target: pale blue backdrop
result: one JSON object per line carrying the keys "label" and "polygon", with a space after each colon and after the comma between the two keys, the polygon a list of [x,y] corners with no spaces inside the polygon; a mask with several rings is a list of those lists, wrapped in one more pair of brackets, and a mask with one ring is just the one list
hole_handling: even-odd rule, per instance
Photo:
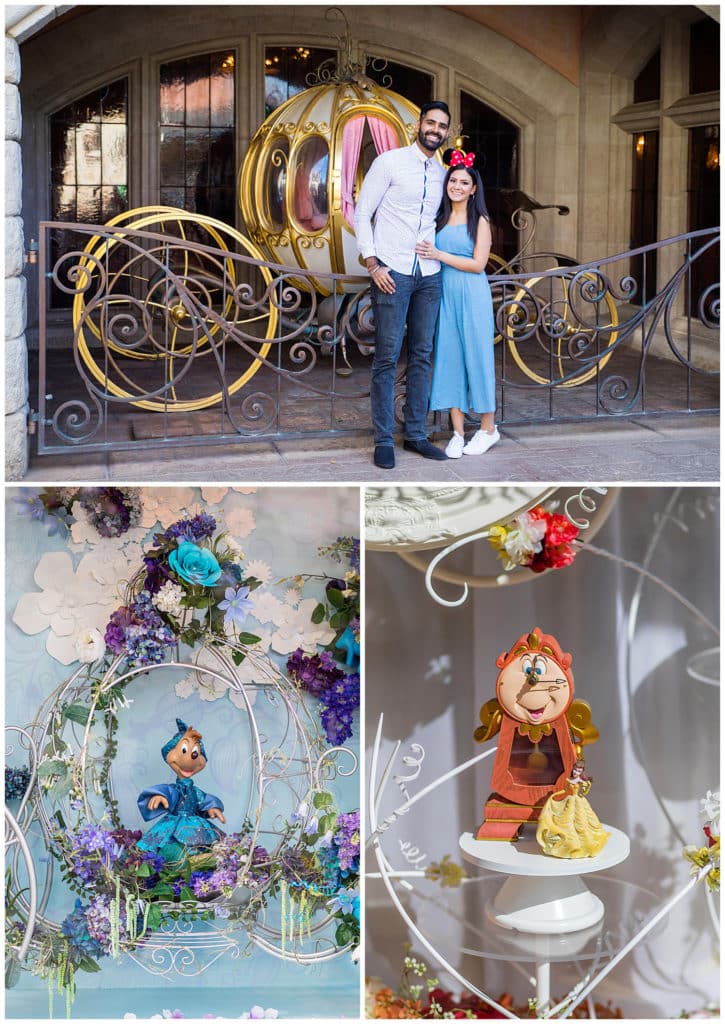
{"label": "pale blue backdrop", "polygon": [[[279,1009],[280,1016],[359,1016],[359,970],[346,955],[318,966],[300,967],[256,950],[250,958],[232,959],[226,955],[198,978],[154,979],[128,958],[103,960],[103,970],[97,974],[80,974],[73,1017],[122,1017],[127,1011],[143,1017],[178,1007],[187,1017],[211,1014],[237,1017],[255,1004]],[[173,732],[176,714],[201,728],[211,760],[198,784],[205,790],[221,796],[227,807],[232,807],[242,781],[245,750],[230,731],[230,716],[242,716],[226,697],[213,702],[202,701],[196,693],[183,700],[175,695],[173,683],[187,673],[158,672],[143,678],[143,685],[133,686],[134,706],[120,715],[119,750],[114,772],[122,820],[130,828],[142,827],[136,807],[136,795],[145,785],[168,781],[159,750]],[[247,495],[229,491],[216,509],[246,508],[253,512],[257,527],[240,542],[247,562],[260,559],[272,568],[269,590],[281,599],[288,584],[275,582],[298,573],[341,575],[346,567],[318,555],[318,547],[332,543],[340,535],[359,535],[359,491],[355,488],[266,488]],[[64,538],[48,536],[46,526],[19,514],[15,501],[20,489],[7,491],[6,538],[6,724],[27,725],[46,696],[73,671],[50,657],[45,650],[46,633],[27,636],[11,620],[20,595],[37,589],[32,572],[45,552],[69,549]],[[20,983],[6,994],[6,1017],[48,1017],[48,997],[45,983],[24,971]],[[359,776],[337,782],[335,792],[341,810],[359,807]],[[73,907],[73,896],[59,880],[54,889],[48,913],[59,921]],[[307,583],[302,598],[322,596],[322,583]],[[241,811],[228,816],[228,831],[241,824]],[[348,745],[358,750],[359,726],[356,720],[355,733]],[[56,1015],[65,1013],[57,998]],[[197,489],[198,507],[206,507]],[[72,555],[76,565],[82,555]],[[281,666],[286,659],[274,656]]]}

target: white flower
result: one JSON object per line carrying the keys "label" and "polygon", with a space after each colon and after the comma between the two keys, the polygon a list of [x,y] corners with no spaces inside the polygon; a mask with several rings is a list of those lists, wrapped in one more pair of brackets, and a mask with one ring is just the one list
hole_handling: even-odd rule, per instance
{"label": "white flower", "polygon": [[263,583],[269,583],[272,577],[272,571],[270,566],[266,563],[260,560],[253,560],[248,563],[246,567],[245,574],[257,578]]}
{"label": "white flower", "polygon": [[256,620],[261,623],[270,622],[274,622],[276,626],[281,624],[283,618],[285,607],[283,603],[276,597],[267,591],[256,590],[250,596],[254,604],[253,615]]}
{"label": "white flower", "polygon": [[301,597],[301,591],[293,586],[292,588],[287,589],[284,595],[284,602],[289,605],[296,606]]}
{"label": "white flower", "polygon": [[225,519],[226,527],[232,535],[238,538],[243,538],[248,536],[255,529],[256,523],[255,517],[253,511],[247,508],[241,507],[235,507],[225,513]]}
{"label": "white flower", "polygon": [[67,666],[77,659],[74,639],[84,629],[104,630],[111,612],[118,602],[114,588],[105,587],[96,579],[98,565],[91,554],[85,555],[74,572],[72,559],[67,551],[45,553],[34,571],[34,580],[42,590],[21,595],[13,614],[13,621],[24,632],[33,635],[50,628],[50,632],[46,640],[46,649],[49,655]]}
{"label": "white flower", "polygon": [[153,605],[160,611],[171,615],[177,618],[181,616],[183,610],[181,602],[185,595],[184,589],[169,579],[161,588],[152,599]]}
{"label": "white flower", "polygon": [[[197,692],[201,700],[212,702],[222,698],[228,693],[231,701],[238,707],[243,708],[247,706],[242,695],[230,686],[228,682],[202,670],[211,669],[223,676],[227,675],[225,669],[215,654],[207,648],[200,648],[194,657],[195,664],[199,667],[198,671],[193,671],[176,684],[175,691],[178,696],[184,699]],[[235,668],[236,677],[243,683],[252,681],[244,678],[248,657],[239,668]],[[254,704],[256,697],[256,688],[244,687],[249,704]]]}
{"label": "white flower", "polygon": [[201,488],[202,499],[209,504],[218,504],[228,492],[228,487],[217,487],[207,486]]}
{"label": "white flower", "polygon": [[361,950],[359,945],[352,950],[350,956],[353,963],[357,965],[360,961],[361,955]]}
{"label": "white flower", "polygon": [[334,638],[335,632],[326,621],[316,625],[311,620],[311,614],[319,602],[314,598],[302,600],[297,608],[282,604],[282,621],[277,623],[279,628],[272,636],[272,649],[281,654],[290,654],[299,647],[309,653],[315,653],[317,646],[325,646]]}
{"label": "white flower", "polygon": [[94,662],[100,658],[105,654],[106,646],[104,637],[98,629],[93,628],[86,629],[76,636],[74,644],[78,659],[82,663],[89,664]]}
{"label": "white flower", "polygon": [[184,513],[194,500],[194,493],[191,487],[160,487],[154,489],[145,487],[142,491],[142,525],[147,528],[155,526],[158,521],[166,530],[174,522],[184,517]]}
{"label": "white flower", "polygon": [[700,813],[704,816],[707,825],[713,838],[719,837],[720,833],[719,820],[720,822],[720,792],[708,790],[705,797],[700,802],[701,808]]}
{"label": "white flower", "polygon": [[242,1013],[241,1019],[277,1019],[279,1015],[278,1010],[271,1008],[265,1009],[260,1006],[256,1005],[251,1007],[250,1011]]}
{"label": "white flower", "polygon": [[505,549],[513,566],[525,564],[533,554],[542,550],[542,541],[546,532],[546,521],[532,519],[528,513],[523,513],[514,519],[515,527],[508,531],[504,544]]}

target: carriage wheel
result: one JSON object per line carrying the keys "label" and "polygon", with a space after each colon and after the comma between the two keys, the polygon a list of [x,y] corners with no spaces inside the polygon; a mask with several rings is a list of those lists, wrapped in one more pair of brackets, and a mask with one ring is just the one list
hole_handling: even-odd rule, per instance
{"label": "carriage wheel", "polygon": [[[196,411],[218,404],[226,394],[234,394],[252,378],[268,354],[277,327],[278,309],[269,301],[263,309],[244,309],[235,294],[239,264],[225,254],[235,250],[262,262],[262,251],[236,230],[215,219],[169,207],[156,206],[130,211],[110,220],[108,228],[129,230],[113,230],[110,238],[97,235],[89,241],[79,262],[72,318],[80,357],[106,394],[131,401],[134,406],[150,411]],[[231,384],[212,394],[192,365],[203,356],[217,363],[211,373],[231,377]],[[263,293],[274,277],[268,267],[248,265],[253,294]],[[226,336],[225,324],[254,337],[242,345]],[[135,238],[132,232],[139,230],[168,236],[168,240]],[[183,246],[189,240],[214,248],[215,252],[200,252]],[[102,293],[102,301],[95,302],[96,291]]]}
{"label": "carriage wheel", "polygon": [[[560,277],[534,277],[525,282],[505,304],[502,327],[503,336],[516,363],[525,375],[537,383],[554,385],[563,388],[576,387],[589,381],[605,366],[611,357],[618,335],[619,316],[613,296],[603,285],[600,275],[588,271],[577,274],[567,273]],[[598,333],[601,337],[604,354],[592,365],[588,365],[579,373],[575,373],[578,360],[590,358],[596,351],[588,352]]]}

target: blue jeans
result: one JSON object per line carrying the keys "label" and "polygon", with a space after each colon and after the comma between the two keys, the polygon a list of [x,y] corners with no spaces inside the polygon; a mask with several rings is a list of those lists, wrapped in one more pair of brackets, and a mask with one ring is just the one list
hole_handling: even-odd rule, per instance
{"label": "blue jeans", "polygon": [[394,414],[394,381],[407,321],[407,388],[404,409],[405,438],[409,440],[421,440],[427,437],[426,424],[430,391],[433,344],[442,291],[441,272],[423,277],[418,269],[415,275],[406,275],[390,271],[397,287],[393,295],[384,293],[373,284],[371,290],[375,321],[376,340],[371,379],[371,407],[375,444],[393,444]]}

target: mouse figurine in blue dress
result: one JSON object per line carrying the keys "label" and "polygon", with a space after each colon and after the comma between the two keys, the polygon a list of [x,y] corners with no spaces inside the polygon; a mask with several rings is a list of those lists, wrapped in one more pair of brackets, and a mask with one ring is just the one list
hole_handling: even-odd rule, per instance
{"label": "mouse figurine in blue dress", "polygon": [[210,818],[225,822],[223,803],[218,797],[204,793],[191,779],[206,767],[208,761],[200,732],[176,718],[177,733],[161,748],[162,757],[176,776],[176,782],[146,788],[138,797],[137,801],[140,812],[145,821],[155,821],[137,845],[140,849],[158,853],[167,863],[180,862],[187,855],[208,850],[224,833]]}

